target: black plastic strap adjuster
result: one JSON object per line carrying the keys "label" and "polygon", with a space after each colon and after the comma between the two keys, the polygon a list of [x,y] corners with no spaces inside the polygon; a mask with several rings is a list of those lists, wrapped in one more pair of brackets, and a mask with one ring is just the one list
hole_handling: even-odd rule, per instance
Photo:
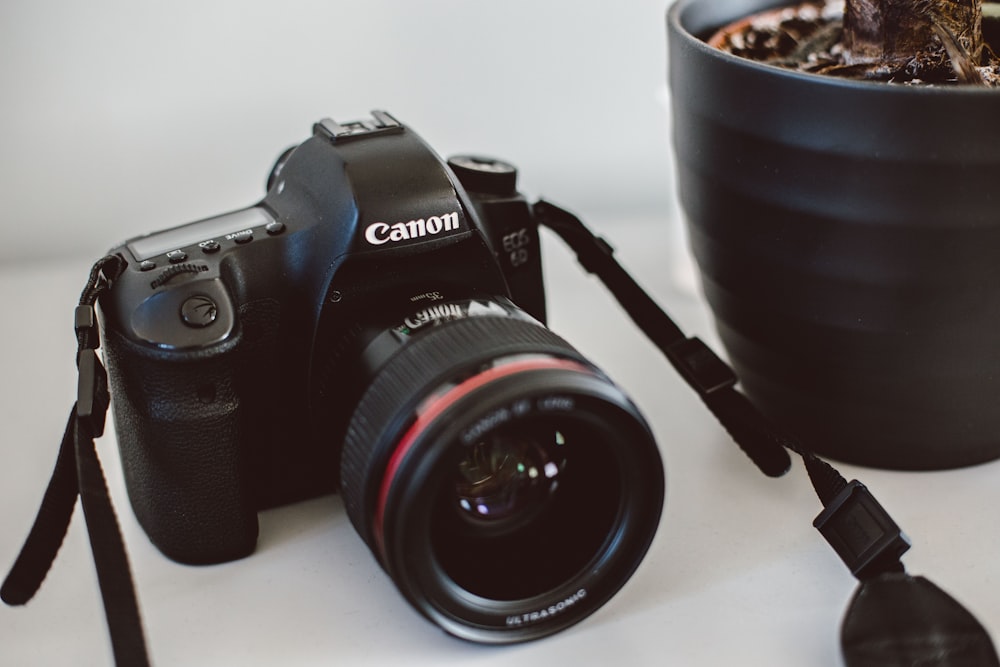
{"label": "black plastic strap adjuster", "polygon": [[733,370],[702,341],[696,337],[691,337],[673,344],[667,350],[667,355],[674,366],[691,387],[695,389],[703,398],[717,391],[735,386],[738,380]]}
{"label": "black plastic strap adjuster", "polygon": [[862,483],[854,479],[843,489],[814,521],[814,525],[835,550],[851,571],[859,579],[864,580],[889,571],[902,569],[899,559],[911,546],[909,539]]}
{"label": "black plastic strap adjuster", "polygon": [[612,245],[603,238],[598,236],[592,236],[592,243],[584,248],[579,248],[577,254],[578,260],[581,266],[589,273],[599,275],[603,269],[609,262],[613,262],[613,256],[615,251]]}
{"label": "black plastic strap adjuster", "polygon": [[110,405],[110,397],[107,374],[94,349],[83,349],[78,352],[77,364],[78,368],[77,407],[77,417],[87,427],[92,438],[97,438],[103,435],[107,412]]}
{"label": "black plastic strap adjuster", "polygon": [[83,347],[89,349],[98,349],[100,346],[100,339],[99,328],[97,324],[95,308],[90,305],[80,305],[76,307],[74,315],[74,326],[78,339]]}

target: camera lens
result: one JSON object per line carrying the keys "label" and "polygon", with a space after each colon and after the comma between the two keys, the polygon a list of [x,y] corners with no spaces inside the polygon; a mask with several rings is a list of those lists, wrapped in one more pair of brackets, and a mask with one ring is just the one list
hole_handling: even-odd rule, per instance
{"label": "camera lens", "polygon": [[558,477],[566,462],[557,449],[566,442],[560,432],[550,433],[506,432],[512,429],[504,429],[462,449],[462,454],[456,470],[455,492],[450,501],[461,517],[479,530],[495,532],[510,530],[529,521],[545,504],[558,487]]}
{"label": "camera lens", "polygon": [[645,555],[660,519],[664,488],[661,459],[648,427],[626,395],[562,339],[527,317],[471,316],[425,328],[399,347],[374,373],[351,421],[342,456],[342,492],[350,519],[401,592],[415,608],[453,635],[481,643],[507,643],[540,638],[570,626],[598,609],[624,585]]}

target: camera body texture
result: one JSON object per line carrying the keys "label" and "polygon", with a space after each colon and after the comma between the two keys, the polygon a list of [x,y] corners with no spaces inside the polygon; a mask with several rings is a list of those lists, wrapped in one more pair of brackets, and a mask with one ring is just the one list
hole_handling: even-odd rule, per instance
{"label": "camera body texture", "polygon": [[359,354],[372,333],[449,299],[506,296],[543,322],[545,311],[537,228],[526,200],[515,190],[516,171],[502,163],[463,157],[444,164],[420,138],[387,114],[377,112],[372,120],[342,125],[328,120],[315,124],[313,137],[284,154],[272,172],[266,197],[253,207],[134,239],[113,250],[125,256],[130,266],[101,304],[116,426],[129,495],[137,517],[155,544],[171,558],[186,563],[214,563],[246,556],[255,548],[258,510],[333,492],[338,484],[340,451],[350,413],[361,396]]}

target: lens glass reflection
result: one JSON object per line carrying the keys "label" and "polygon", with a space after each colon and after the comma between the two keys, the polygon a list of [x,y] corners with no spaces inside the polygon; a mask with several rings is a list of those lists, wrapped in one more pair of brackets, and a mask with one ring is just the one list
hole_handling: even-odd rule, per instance
{"label": "lens glass reflection", "polygon": [[481,597],[502,600],[522,599],[546,592],[566,581],[586,566],[610,536],[621,501],[620,471],[605,430],[586,417],[522,418],[499,427],[471,445],[453,444],[454,460],[451,477],[442,484],[431,525],[433,548],[440,567],[457,585]]}
{"label": "lens glass reflection", "polygon": [[[490,434],[467,448],[465,455],[458,463],[455,488],[458,511],[470,522],[480,524],[483,529],[502,530],[513,530],[531,519],[544,508],[546,502],[558,488],[560,475],[566,463],[563,453],[566,438],[558,431],[552,433],[504,433]],[[538,440],[539,434],[546,440]]]}

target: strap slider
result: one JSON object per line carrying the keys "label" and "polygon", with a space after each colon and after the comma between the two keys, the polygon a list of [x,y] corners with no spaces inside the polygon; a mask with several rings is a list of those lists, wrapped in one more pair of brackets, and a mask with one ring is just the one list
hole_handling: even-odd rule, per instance
{"label": "strap slider", "polygon": [[669,359],[688,384],[698,392],[700,396],[705,397],[717,391],[735,386],[738,380],[733,370],[723,361],[702,341],[696,337],[691,337],[673,344],[666,351]]}
{"label": "strap slider", "polygon": [[858,579],[865,580],[886,572],[902,570],[900,558],[912,546],[909,539],[870,492],[864,484],[854,479],[843,489],[814,521],[816,527]]}
{"label": "strap slider", "polygon": [[97,438],[103,435],[107,412],[110,405],[110,397],[107,374],[97,355],[96,350],[84,348],[78,352],[77,362],[79,374],[77,392],[77,416],[87,428],[92,438]]}
{"label": "strap slider", "polygon": [[78,340],[83,348],[93,350],[100,348],[100,339],[99,328],[97,324],[95,309],[92,305],[80,305],[76,307],[74,317],[74,326]]}
{"label": "strap slider", "polygon": [[578,260],[580,264],[588,273],[595,274],[599,274],[604,267],[612,257],[614,253],[614,249],[612,245],[602,237],[594,236],[592,239],[592,244],[584,248],[578,249]]}

